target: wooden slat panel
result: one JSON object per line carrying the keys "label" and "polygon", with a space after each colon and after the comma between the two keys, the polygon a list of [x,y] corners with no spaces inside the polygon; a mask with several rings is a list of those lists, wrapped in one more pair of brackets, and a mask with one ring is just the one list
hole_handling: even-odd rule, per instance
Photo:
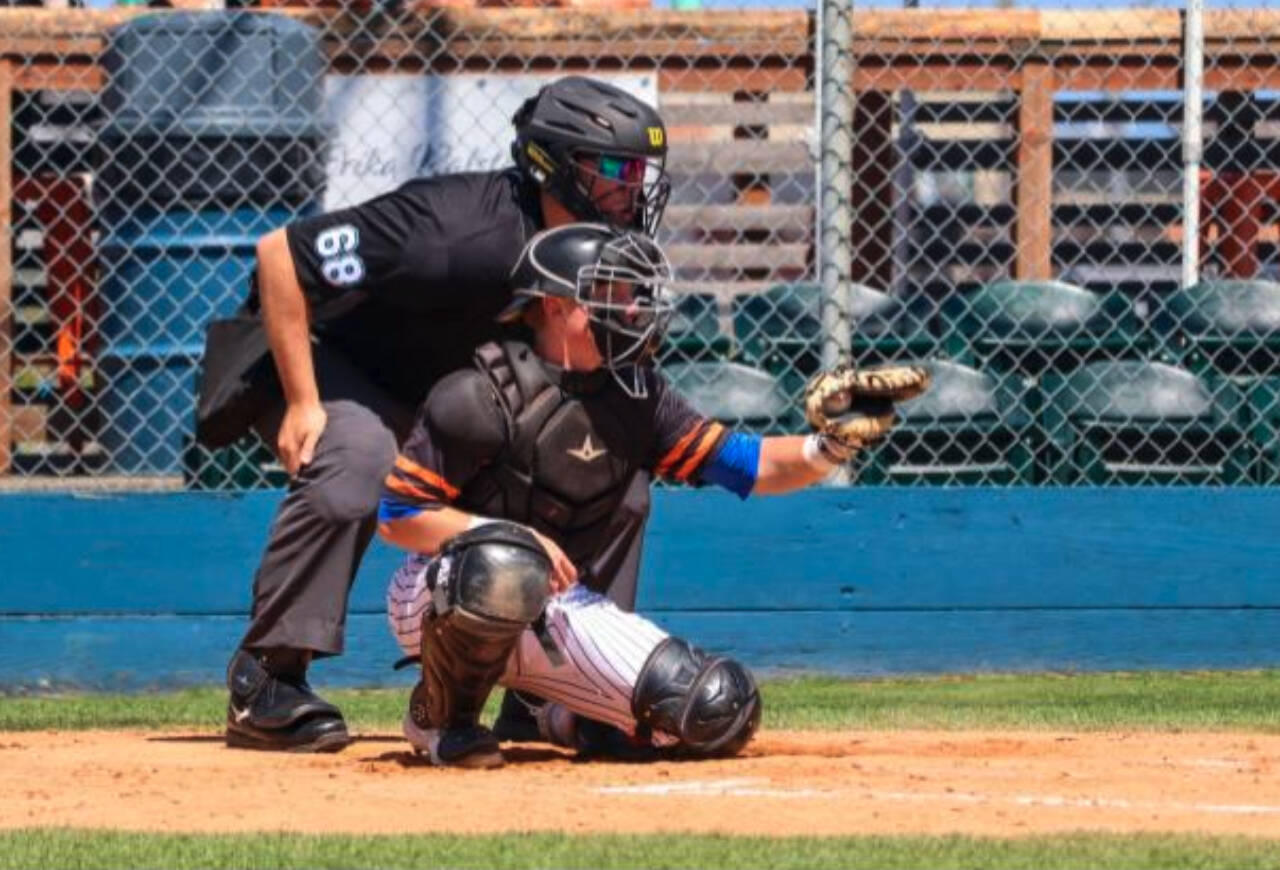
{"label": "wooden slat panel", "polygon": [[1039,39],[1046,41],[1070,43],[1085,42],[1118,42],[1127,43],[1156,40],[1169,44],[1172,49],[1179,50],[1182,37],[1181,17],[1178,10],[1140,9],[1114,10],[1047,10],[1040,11],[1041,25]]}
{"label": "wooden slat panel", "polygon": [[444,33],[453,38],[500,39],[509,43],[550,40],[575,40],[581,43],[649,42],[658,45],[671,40],[726,44],[762,43],[775,46],[770,53],[782,53],[788,44],[799,43],[802,47],[808,31],[808,14],[803,10],[703,10],[692,12],[648,8],[623,10],[613,9],[556,9],[551,15],[543,8],[443,8],[422,4],[430,30]]}
{"label": "wooden slat panel", "polygon": [[665,246],[672,265],[678,270],[683,269],[751,269],[764,270],[804,269],[807,264],[809,245],[800,242],[768,245],[732,244],[677,244]]}
{"label": "wooden slat panel", "polygon": [[709,92],[732,92],[740,90],[801,92],[809,88],[807,69],[774,59],[764,62],[749,58],[746,62],[729,65],[717,64],[713,67],[692,65],[681,62],[662,67],[658,72],[659,92],[701,90]]}
{"label": "wooden slat panel", "polygon": [[893,38],[871,38],[855,34],[854,40],[850,50],[856,62],[862,62],[867,59],[895,59],[909,60],[919,65],[926,65],[943,61],[950,62],[964,58],[976,58],[1021,57],[1035,44],[1024,40],[995,40],[976,34],[966,37],[962,34],[950,41],[916,41]]}
{"label": "wooden slat panel", "polygon": [[1093,90],[1116,91],[1141,90],[1177,90],[1181,88],[1181,64],[1179,58],[1167,57],[1153,63],[1144,58],[1129,58],[1105,59],[1086,63],[1078,58],[1059,58],[1054,65],[1054,85],[1057,90]]}
{"label": "wooden slat panel", "polygon": [[[0,585],[0,613],[48,613],[66,609],[102,613],[248,613],[253,572],[261,553],[243,545],[242,538],[261,540],[283,493],[273,492],[234,498],[181,494],[104,496],[91,499],[62,495],[12,494],[0,499],[0,514],[10,526],[0,529],[0,551],[5,553],[5,583]],[[396,560],[388,548],[375,546],[366,560],[365,583],[380,597]],[[93,596],[76,598],[78,591],[58,588],[69,573],[84,573],[98,590]],[[182,581],[177,583],[166,551],[175,557],[184,550]],[[102,583],[101,578],[127,578],[128,582]],[[78,566],[75,572],[53,570],[58,566]],[[216,534],[192,534],[195,529],[216,530]],[[28,520],[19,521],[15,515],[31,512]],[[56,531],[46,520],[57,515]],[[42,564],[45,579],[34,578]],[[26,588],[16,588],[21,578]]]}
{"label": "wooden slat panel", "polygon": [[1004,41],[987,39],[980,34],[974,34],[967,40],[940,42],[909,42],[887,39],[856,39],[851,50],[857,57],[911,59],[919,65],[966,58],[1017,59],[1033,56],[1056,60],[1067,58],[1116,62],[1126,59],[1173,59],[1181,56],[1170,43],[1159,40],[1140,42],[1103,43],[1095,41],[1061,42],[1012,40]]}
{"label": "wooden slat panel", "polygon": [[[891,671],[1163,667],[1179,668],[1271,666],[1280,625],[1280,586],[1269,580],[1280,553],[1275,536],[1257,535],[1280,511],[1280,492],[1270,489],[1003,490],[853,488],[746,501],[718,491],[658,490],[640,587],[640,607],[666,629],[755,666]],[[15,496],[0,500],[0,551],[6,555],[0,612],[56,614],[51,618],[0,618],[0,686],[78,683],[83,687],[128,689],[179,678],[214,684],[242,631],[261,537],[281,493],[229,497],[182,494],[85,499],[68,496]],[[390,547],[373,546],[353,592],[345,655],[321,663],[315,675],[325,683],[410,685],[414,675],[387,667],[397,656],[383,612],[386,581],[399,558]],[[908,549],[896,545],[903,527],[917,530]],[[217,535],[191,536],[191,528],[216,528]],[[173,564],[183,564],[183,583],[173,582]],[[103,583],[102,577],[129,577],[129,583]]]}
{"label": "wooden slat panel", "polygon": [[1041,14],[1036,10],[1002,9],[997,15],[987,10],[900,9],[855,9],[852,29],[857,38],[876,38],[921,41],[931,43],[946,41],[969,41],[976,34],[988,39],[1009,40],[1015,39],[1030,40],[1038,38],[1041,31]]}
{"label": "wooden slat panel", "polygon": [[164,12],[143,7],[120,6],[103,9],[0,8],[0,35],[4,36],[29,34],[54,37],[72,35],[100,37],[106,29],[115,26],[140,15],[160,13]]}
{"label": "wooden slat panel", "polygon": [[767,55],[804,55],[807,51],[807,19],[803,10],[750,12],[711,10],[692,13],[650,9],[556,9],[553,14],[537,8],[447,8],[423,4],[414,13],[398,16],[394,27],[379,33],[377,45],[369,46],[367,25],[358,17],[341,15],[332,10],[280,10],[324,29],[331,40],[331,50],[347,53],[353,50],[385,57],[439,52],[462,58],[545,57],[613,58],[676,55],[683,58]]}
{"label": "wooden slat panel", "polygon": [[[934,142],[954,141],[959,142],[975,142],[993,139],[1004,140],[1012,138],[1014,134],[1014,128],[1012,124],[997,122],[976,122],[949,121],[942,123],[917,123],[912,126],[918,134]],[[899,135],[901,127],[895,123],[893,130],[895,137]]]}
{"label": "wooden slat panel", "polygon": [[718,229],[740,231],[759,229],[778,231],[812,230],[814,220],[813,207],[809,205],[680,205],[667,207],[662,226],[667,230],[695,229],[708,230]]}
{"label": "wooden slat panel", "polygon": [[1235,38],[1228,40],[1208,42],[1205,47],[1206,65],[1217,62],[1222,59],[1242,57],[1253,63],[1274,66],[1274,59],[1280,55],[1280,31],[1274,31],[1268,34],[1259,34],[1255,39]]}
{"label": "wooden slat panel", "polygon": [[926,64],[913,57],[890,65],[860,60],[853,74],[855,91],[879,90],[892,91],[900,89],[923,90],[961,90],[969,88],[984,90],[1000,90],[1013,88],[1012,76],[1013,64],[1002,58],[989,63],[968,61]]}
{"label": "wooden slat panel", "polygon": [[1204,34],[1207,41],[1218,40],[1245,41],[1266,37],[1274,39],[1280,36],[1280,10],[1274,9],[1255,8],[1253,9],[1228,9],[1206,10],[1204,17]]}
{"label": "wooden slat panel", "polygon": [[45,407],[36,405],[25,405],[12,407],[12,438],[14,442],[27,441],[35,441],[42,442],[46,440],[48,411]]}
{"label": "wooden slat panel", "polygon": [[728,174],[748,172],[762,174],[812,171],[813,161],[806,144],[802,142],[777,142],[766,140],[732,140],[720,142],[672,144],[668,154],[667,169],[673,173],[705,173]]}
{"label": "wooden slat panel", "polygon": [[686,61],[699,58],[755,57],[764,55],[802,57],[808,55],[808,20],[804,10],[743,12],[735,10],[707,10],[692,13],[648,8],[635,10],[557,9],[553,15],[536,8],[498,9],[450,8],[431,10],[423,25],[412,19],[402,22],[397,34],[418,53],[423,36],[442,42],[442,52],[464,58],[532,57],[600,57],[632,59],[671,56]]}
{"label": "wooden slat panel", "polygon": [[709,125],[764,126],[774,124],[812,125],[815,121],[815,108],[811,101],[726,102],[679,102],[670,94],[662,94],[659,108],[664,120],[669,127],[685,125]]}
{"label": "wooden slat panel", "polygon": [[1019,109],[1018,169],[1016,194],[1017,250],[1016,275],[1021,279],[1047,279],[1051,277],[1051,251],[1052,245],[1051,222],[1052,200],[1053,114],[1052,73],[1047,63],[1041,60],[1032,60],[1023,65],[1021,98]]}
{"label": "wooden slat panel", "polygon": [[37,61],[18,65],[14,72],[14,87],[21,91],[44,90],[83,90],[96,92],[101,90],[104,84],[105,77],[100,67],[84,63]]}
{"label": "wooden slat panel", "polygon": [[1118,207],[1125,205],[1137,205],[1150,206],[1171,205],[1180,206],[1182,202],[1182,193],[1174,192],[1125,193],[1117,194],[1099,190],[1059,190],[1054,193],[1054,206],[1077,206],[1110,205]]}
{"label": "wooden slat panel", "polygon": [[95,57],[102,53],[105,43],[104,38],[100,35],[61,37],[30,31],[25,31],[0,33],[0,54],[12,57],[37,56],[41,55],[63,57]]}
{"label": "wooden slat panel", "polygon": [[1273,61],[1262,65],[1247,65],[1219,63],[1212,64],[1206,59],[1204,75],[1206,88],[1212,90],[1236,90],[1247,91],[1265,89],[1280,89],[1280,65]]}
{"label": "wooden slat panel", "polygon": [[[807,56],[807,46],[802,42],[779,44],[767,41],[709,42],[694,37],[686,39],[648,39],[611,41],[557,40],[532,40],[524,43],[507,39],[471,40],[450,40],[438,50],[452,58],[490,61],[501,58],[550,58],[557,59],[605,57],[632,61],[671,57],[689,60],[704,58],[717,59],[736,57],[780,56],[801,59]],[[403,41],[396,54],[420,56],[423,49],[416,43]],[[392,56],[393,51],[388,44],[379,48],[379,55]]]}
{"label": "wooden slat panel", "polygon": [[1182,670],[1274,667],[1278,657],[1266,641],[1267,633],[1280,629],[1280,610],[1197,610],[1121,609],[1090,610],[892,611],[846,612],[835,611],[777,612],[651,610],[643,600],[640,611],[672,634],[690,639],[702,647],[737,659],[754,668],[857,674],[969,673],[999,671],[1065,671],[1171,669]]}
{"label": "wooden slat panel", "polygon": [[[440,53],[441,49],[466,57],[652,58],[676,54],[683,64],[695,57],[808,57],[809,15],[803,10],[748,12],[737,10],[676,11],[647,9],[606,10],[478,9],[441,8],[423,5],[380,34],[377,43],[356,46],[350,37],[368,25],[337,10],[306,8],[272,10],[325,29],[332,51],[358,51],[366,59]],[[1004,10],[998,15],[976,10],[871,10],[855,12],[858,57],[879,54],[908,58],[919,66],[931,55],[1023,56],[1029,49],[1112,59],[1118,42],[1127,54],[1142,53],[1176,59],[1181,51],[1177,10]],[[0,9],[0,52],[15,56],[60,54],[93,58],[101,52],[104,30],[140,14],[165,14],[157,10],[125,7],[103,10]],[[1275,56],[1277,10],[1260,8],[1245,10],[1209,10],[1204,17],[1209,56],[1226,51]]]}
{"label": "wooden slat panel", "polygon": [[[442,7],[432,0],[413,4],[397,20],[397,30],[417,38],[432,33],[449,35],[494,34],[512,40],[563,38],[604,41],[688,36],[715,41],[804,39],[810,18],[804,10],[755,10],[581,9],[492,8]],[[929,43],[991,41],[1096,42],[1109,39],[1177,41],[1180,37],[1178,10],[1002,10],[996,15],[987,10],[901,9],[858,9],[853,16],[856,35]],[[0,9],[0,35],[38,34],[53,38],[100,37],[104,30],[142,14],[167,14],[163,10],[129,7],[105,9]],[[1280,13],[1259,3],[1257,9],[1206,9],[1205,28],[1206,38],[1242,38],[1277,32]],[[368,28],[365,21],[337,10],[317,7],[286,7],[272,10],[346,37]]]}
{"label": "wooden slat panel", "polygon": [[[1280,558],[1280,538],[1249,539],[1250,531],[1267,525],[1280,507],[1280,490],[1187,488],[1064,489],[856,488],[841,490],[813,490],[787,497],[738,503],[723,491],[663,492],[656,502],[645,555],[641,601],[651,606],[678,609],[822,609],[1039,607],[1280,606],[1280,586],[1270,568],[1250,574]],[[929,529],[906,550],[885,544],[901,528]],[[799,568],[786,582],[786,602],[777,596],[780,565]],[[1082,573],[1073,558],[1106,553],[1107,559],[1090,559],[1093,571]],[[1133,527],[1151,532],[1142,542],[1128,539]],[[1190,515],[1201,519],[1191,527],[1184,520]]]}
{"label": "wooden slat panel", "polygon": [[[713,653],[732,656],[763,677],[802,671],[877,676],[925,673],[1135,671],[1144,669],[1199,670],[1275,667],[1274,637],[1280,634],[1280,611],[1269,609],[904,611],[721,611],[699,612],[647,608],[640,611],[667,631]],[[165,618],[139,617],[0,618],[0,690],[15,693],[68,689],[122,692],[223,683],[226,660],[243,636],[244,616],[179,615]],[[346,621],[346,653],[314,665],[312,674],[323,686],[398,687],[407,694],[417,676],[413,670],[394,671],[389,665],[403,654],[391,639],[384,612],[353,612]]]}
{"label": "wooden slat panel", "polygon": [[[357,47],[346,39],[359,24],[330,10],[285,8],[282,12],[327,29],[330,49],[343,69],[344,57],[367,69],[422,68],[425,55],[435,56],[455,70],[470,60],[486,65],[514,63],[513,72],[537,61],[610,69],[630,63],[667,63],[658,71],[661,90],[764,91],[805,91],[808,72],[797,60],[807,56],[805,13],[658,13],[651,9],[608,14],[559,11],[550,17],[539,10],[455,10],[406,17],[397,28]],[[872,10],[859,13],[857,89],[1007,89],[1010,60],[1034,49],[1054,58],[1059,89],[1158,89],[1178,87],[1180,47],[1168,28],[1177,13],[1159,10],[1038,12],[1021,10],[1016,18],[939,10]],[[101,53],[104,29],[140,14],[160,14],[153,9],[90,10],[0,9],[0,51],[22,61],[12,70],[17,88],[100,89],[102,74],[90,61]],[[1207,86],[1217,88],[1272,88],[1280,86],[1280,67],[1270,61],[1280,49],[1274,10],[1213,10],[1206,14]],[[1267,62],[1245,67],[1228,64],[1227,57],[1260,57]],[[756,112],[773,111],[745,104],[743,122],[757,123]],[[71,66],[44,60],[52,54],[76,59]],[[787,117],[801,123],[801,110],[789,104]],[[1128,41],[1118,56],[1115,40]],[[569,20],[568,38],[559,22]]]}
{"label": "wooden slat panel", "polygon": [[[1270,527],[1280,508],[1280,490],[1273,488],[1185,488],[1103,489],[863,488],[809,491],[781,498],[746,501],[717,490],[657,490],[640,586],[650,606],[677,609],[850,609],[954,607],[1280,607],[1280,585],[1269,580],[1280,559],[1280,539],[1255,532]],[[252,571],[260,555],[260,541],[283,494],[277,490],[236,496],[184,493],[86,498],[17,494],[0,499],[0,552],[5,553],[5,583],[0,584],[0,613],[242,613],[250,604]],[[352,610],[378,611],[383,605],[387,579],[401,559],[391,547],[373,546],[352,593]],[[907,549],[892,544],[903,526],[921,530]],[[183,564],[182,583],[174,583],[173,565]],[[129,577],[129,583],[102,583],[102,577]],[[191,529],[217,529],[217,534],[192,536]],[[1150,535],[1134,539],[1133,528],[1149,529]],[[57,565],[77,565],[74,572],[50,570]]]}
{"label": "wooden slat panel", "polygon": [[[897,61],[887,67],[881,60],[862,60],[854,73],[854,85],[856,90],[937,89],[965,89],[994,90],[1013,89],[1018,86],[1016,72],[1009,58],[997,57],[988,62],[960,61],[953,63],[944,59],[932,63],[916,57]],[[1055,85],[1058,90],[1177,90],[1180,86],[1180,62],[1174,55],[1155,59],[1144,57],[1107,57],[1090,62],[1078,56],[1068,56],[1055,59],[1054,71]],[[1223,88],[1237,80],[1241,82],[1261,82],[1254,87],[1277,87],[1276,82],[1280,82],[1280,66],[1266,65],[1239,70],[1215,69],[1206,62],[1206,78],[1218,71]]]}

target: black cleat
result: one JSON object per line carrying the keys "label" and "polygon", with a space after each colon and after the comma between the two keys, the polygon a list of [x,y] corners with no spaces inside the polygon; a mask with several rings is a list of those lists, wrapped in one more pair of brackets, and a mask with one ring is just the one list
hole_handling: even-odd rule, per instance
{"label": "black cleat", "polygon": [[657,761],[670,756],[669,752],[657,747],[644,736],[627,734],[615,726],[582,717],[576,717],[575,742],[579,758],[630,763],[643,763]]}
{"label": "black cleat", "polygon": [[505,763],[498,741],[491,730],[476,722],[458,722],[442,727],[430,722],[429,692],[421,679],[411,693],[409,709],[403,721],[404,734],[417,753],[428,756],[432,764],[439,766],[452,766],[464,768],[501,768]]}
{"label": "black cleat", "polygon": [[544,742],[549,739],[539,727],[539,722],[534,711],[543,708],[547,702],[537,696],[509,689],[504,692],[499,713],[493,725],[493,733],[498,740],[517,743]]}
{"label": "black cleat", "polygon": [[410,714],[404,719],[404,734],[418,753],[428,756],[433,765],[477,769],[489,769],[502,767],[505,763],[498,741],[491,730],[479,724],[450,728],[423,728],[417,725]]}
{"label": "black cleat", "polygon": [[498,740],[520,743],[543,742],[577,751],[579,758],[635,762],[654,761],[664,757],[664,753],[643,736],[631,736],[614,726],[579,716],[557,702],[550,702],[530,693],[507,690],[492,732]]}
{"label": "black cleat", "polygon": [[225,737],[227,747],[274,751],[299,752],[336,752],[352,742],[339,709],[313,693],[304,678],[288,679],[271,675],[253,654],[240,649],[229,664],[227,682],[230,690]]}

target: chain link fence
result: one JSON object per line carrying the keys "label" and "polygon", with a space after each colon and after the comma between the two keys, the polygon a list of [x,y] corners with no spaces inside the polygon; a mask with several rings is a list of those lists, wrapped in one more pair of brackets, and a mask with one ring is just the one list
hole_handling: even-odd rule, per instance
{"label": "chain link fence", "polygon": [[242,303],[259,235],[296,217],[357,203],[419,175],[506,165],[515,106],[548,80],[570,72],[601,76],[657,105],[668,124],[673,195],[660,236],[677,270],[677,314],[660,360],[666,374],[707,414],[764,432],[802,431],[798,397],[809,375],[839,358],[862,364],[924,359],[935,373],[935,389],[904,409],[896,434],[857,465],[857,481],[896,484],[1271,484],[1280,479],[1280,286],[1276,230],[1280,222],[1280,14],[1266,9],[1188,8],[1186,3],[938,6],[922,1],[918,9],[871,5],[778,9],[478,9],[397,4],[194,13],[127,9],[0,12],[5,37],[0,82],[10,117],[8,212],[9,287],[0,294],[0,483],[234,489],[282,485],[283,471],[257,440],[212,453],[192,443],[192,404],[205,323]]}

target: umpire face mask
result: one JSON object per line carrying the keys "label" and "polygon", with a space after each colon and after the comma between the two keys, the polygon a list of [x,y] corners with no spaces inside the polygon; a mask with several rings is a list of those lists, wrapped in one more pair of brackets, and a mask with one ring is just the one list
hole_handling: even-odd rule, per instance
{"label": "umpire face mask", "polygon": [[650,364],[665,334],[672,310],[667,290],[672,270],[659,247],[641,235],[625,234],[607,244],[599,261],[594,265],[582,267],[578,274],[577,300],[587,312],[593,337],[606,367],[626,394],[633,398],[645,398],[647,394],[642,368]]}
{"label": "umpire face mask", "polygon": [[572,209],[576,205],[578,211],[591,218],[598,218],[615,227],[643,231],[652,235],[656,230],[670,194],[670,183],[661,158],[602,154],[591,152],[575,153],[576,174],[574,202],[566,204]]}

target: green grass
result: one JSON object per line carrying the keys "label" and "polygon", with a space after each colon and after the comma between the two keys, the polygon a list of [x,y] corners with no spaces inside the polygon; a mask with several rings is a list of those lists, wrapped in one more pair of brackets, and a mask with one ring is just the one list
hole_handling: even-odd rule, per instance
{"label": "green grass", "polygon": [[851,867],[904,868],[1280,868],[1280,842],[1232,837],[1074,834],[1006,840],[957,836],[923,837],[734,838],[708,835],[664,836],[580,836],[556,834],[519,834],[485,837],[403,835],[371,837],[276,834],[198,836],[109,833],[68,830],[31,829],[0,833],[0,868],[225,868],[361,867],[606,868],[828,868]]}
{"label": "green grass", "polygon": [[766,685],[766,719],[772,726],[814,729],[869,728],[1002,728],[1095,730],[1125,728],[1168,730],[1233,730],[1280,731],[1280,671],[1180,672],[954,676],[853,682],[828,678],[810,678]]}
{"label": "green grass", "polygon": [[[440,835],[368,836],[314,836],[291,834],[159,835],[42,828],[0,832],[0,870],[11,867],[270,868],[299,867],[588,867],[823,868],[827,867],[936,868],[1280,868],[1280,840],[1162,834],[1114,835],[1089,833],[1009,839],[952,836],[747,838],[708,836],[581,836],[541,833],[480,837]],[[765,683],[766,726],[817,729],[860,728],[1205,729],[1280,732],[1280,671],[1004,675],[864,680],[813,677]],[[225,690],[209,688],[160,694],[0,697],[0,731],[38,729],[219,727],[223,713]],[[404,709],[406,690],[339,690],[328,693],[359,730],[395,730]]]}
{"label": "green grass", "polygon": [[[1073,729],[1240,730],[1280,732],[1280,671],[1261,671],[1008,675],[850,680],[818,676],[764,683],[765,727],[810,729],[961,728]],[[0,697],[0,731],[47,729],[219,727],[225,712],[225,689],[208,688],[156,694]],[[404,711],[408,690],[334,690],[324,694],[342,708],[355,730],[396,730]]]}

